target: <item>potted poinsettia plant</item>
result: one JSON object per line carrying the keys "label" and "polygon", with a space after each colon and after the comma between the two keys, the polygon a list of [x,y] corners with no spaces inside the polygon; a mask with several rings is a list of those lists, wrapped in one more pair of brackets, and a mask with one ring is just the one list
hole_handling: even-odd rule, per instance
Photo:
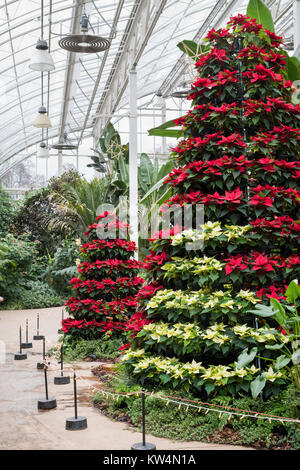
{"label": "potted poinsettia plant", "polygon": [[289,340],[287,344],[283,343],[272,346],[266,346],[266,348],[273,349],[282,349],[282,354],[276,360],[275,368],[280,369],[287,366],[290,368],[292,377],[296,386],[300,391],[300,318],[297,309],[297,301],[300,297],[300,288],[298,284],[298,280],[292,280],[289,284],[285,293],[286,300],[289,305],[281,302],[275,298],[270,297],[270,305],[258,304],[251,312],[258,316],[275,320],[278,324],[282,332]]}

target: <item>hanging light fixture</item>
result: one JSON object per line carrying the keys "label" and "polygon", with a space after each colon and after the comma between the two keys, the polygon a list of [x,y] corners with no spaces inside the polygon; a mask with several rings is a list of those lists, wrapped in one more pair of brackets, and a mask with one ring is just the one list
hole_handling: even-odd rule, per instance
{"label": "hanging light fixture", "polygon": [[159,90],[156,94],[155,99],[153,105],[159,108],[161,108],[165,106],[165,100],[162,95],[162,92]]}
{"label": "hanging light fixture", "polygon": [[44,4],[43,0],[41,0],[41,36],[37,43],[34,54],[31,59],[29,64],[29,68],[35,71],[45,72],[54,70],[55,68],[53,60],[48,50],[48,46],[47,41],[43,39],[44,11]]}
{"label": "hanging light fixture", "polygon": [[45,72],[46,71],[53,71],[55,68],[53,60],[51,56],[48,51],[48,48],[47,41],[39,39],[36,46],[35,51],[31,59],[29,66],[29,68],[35,71]]}
{"label": "hanging light fixture", "polygon": [[52,127],[52,125],[50,119],[47,114],[47,110],[46,110],[45,106],[41,106],[38,110],[38,115],[37,115],[33,124],[35,127],[40,128],[48,128]]}
{"label": "hanging light fixture", "polygon": [[42,158],[48,158],[49,156],[49,150],[45,142],[42,141],[39,146],[37,152],[37,157]]}
{"label": "hanging light fixture", "polygon": [[88,33],[89,18],[84,11],[81,20],[81,34],[77,35],[68,35],[64,37],[59,40],[59,46],[62,48],[71,52],[86,53],[93,53],[100,52],[106,50],[110,47],[111,42],[107,39],[99,36],[86,34]]}
{"label": "hanging light fixture", "polygon": [[61,150],[73,150],[78,149],[78,145],[71,144],[67,142],[68,138],[67,139],[67,134],[66,131],[63,135],[63,141],[59,142],[56,144],[52,145],[53,150],[54,149]]}
{"label": "hanging light fixture", "polygon": [[186,99],[189,94],[191,90],[188,87],[187,89],[188,83],[184,82],[177,88],[177,90],[173,92],[169,95],[175,98],[179,98]]}

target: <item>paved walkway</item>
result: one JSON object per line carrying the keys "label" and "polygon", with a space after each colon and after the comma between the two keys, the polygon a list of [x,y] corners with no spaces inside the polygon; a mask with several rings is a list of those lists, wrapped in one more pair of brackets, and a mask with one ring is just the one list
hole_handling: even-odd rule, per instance
{"label": "paved walkway", "polygon": [[[33,349],[27,350],[28,359],[23,361],[14,361],[14,353],[18,351],[18,329],[20,325],[24,326],[27,317],[30,321],[29,341],[35,333],[37,311],[40,313],[40,333],[46,335],[47,341],[47,349],[55,344],[58,338],[58,331],[62,308],[51,308],[47,309],[15,311],[0,311],[0,340],[5,343],[6,349],[5,361],[0,364],[0,449],[11,450],[109,450],[129,450],[132,444],[141,441],[140,435],[128,428],[126,423],[115,422],[104,416],[90,404],[90,391],[88,383],[96,380],[91,372],[91,368],[100,363],[78,363],[79,373],[87,378],[86,382],[78,381],[79,401],[79,415],[86,416],[88,421],[88,429],[81,431],[73,432],[65,430],[65,422],[67,418],[73,415],[73,384],[57,386],[53,384],[53,377],[58,373],[54,370],[49,370],[49,396],[55,397],[57,401],[57,408],[49,411],[37,411],[37,400],[44,397],[44,376],[43,371],[37,370],[36,365],[42,358],[42,341],[33,341]],[[248,448],[237,446],[195,442],[173,442],[167,439],[147,436],[148,441],[154,443],[159,450],[249,450]]]}

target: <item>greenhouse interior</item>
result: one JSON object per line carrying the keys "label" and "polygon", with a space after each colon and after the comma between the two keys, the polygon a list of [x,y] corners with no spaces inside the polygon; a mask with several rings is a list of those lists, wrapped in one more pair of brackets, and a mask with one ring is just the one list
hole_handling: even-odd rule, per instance
{"label": "greenhouse interior", "polygon": [[0,0],[0,450],[5,451],[103,451],[102,463],[135,466],[141,461],[134,451],[145,450],[149,463],[200,464],[200,450],[218,451],[300,450],[300,290],[299,284],[300,190],[297,181],[300,171],[300,0]]}

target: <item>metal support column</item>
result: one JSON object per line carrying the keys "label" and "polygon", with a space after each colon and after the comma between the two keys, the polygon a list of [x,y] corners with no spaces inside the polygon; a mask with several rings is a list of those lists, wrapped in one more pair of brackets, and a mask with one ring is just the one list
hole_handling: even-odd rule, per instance
{"label": "metal support column", "polygon": [[[167,137],[162,137],[162,153],[165,159],[165,154],[167,153],[166,138]],[[164,99],[164,104],[162,106],[162,123],[163,125],[166,121],[166,103]]]}
{"label": "metal support column", "polygon": [[294,53],[299,59],[300,51],[300,0],[294,0],[293,12],[294,20],[293,34],[294,36]]}
{"label": "metal support column", "polygon": [[[129,221],[131,228],[131,240],[135,242],[138,249],[138,173],[137,150],[137,74],[135,65],[134,64],[129,73]],[[138,258],[138,252],[136,251],[135,257]]]}
{"label": "metal support column", "polygon": [[58,154],[58,175],[59,177],[62,173],[62,151],[59,151]]}
{"label": "metal support column", "polygon": [[79,171],[79,149],[77,149],[76,156],[76,170]]}

